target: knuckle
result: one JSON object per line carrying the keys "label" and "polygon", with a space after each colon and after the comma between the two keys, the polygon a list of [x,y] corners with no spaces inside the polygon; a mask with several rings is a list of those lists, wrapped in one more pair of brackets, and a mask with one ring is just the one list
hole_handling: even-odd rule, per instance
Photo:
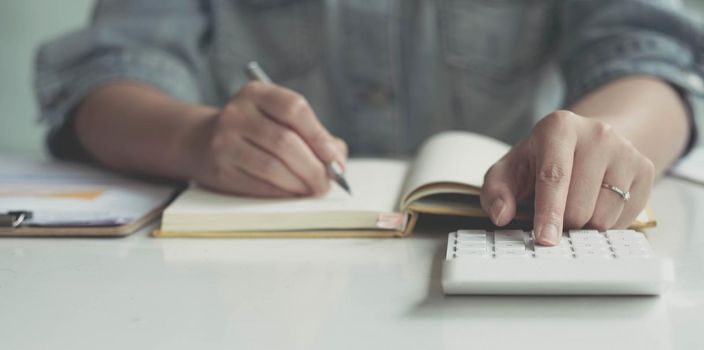
{"label": "knuckle", "polygon": [[274,175],[277,169],[278,162],[275,158],[271,157],[268,157],[260,159],[257,162],[257,166],[259,170],[263,175],[268,176]]}
{"label": "knuckle", "polygon": [[318,145],[329,139],[328,134],[324,131],[322,129],[316,128],[318,129],[315,129],[310,133],[309,142],[314,145]]}
{"label": "knuckle", "polygon": [[569,111],[565,110],[559,110],[551,113],[544,117],[538,124],[542,130],[558,130],[563,129],[567,125],[573,122],[576,116],[575,114]]}
{"label": "knuckle", "polygon": [[278,152],[284,152],[290,149],[294,143],[297,136],[294,132],[289,129],[285,128],[280,128],[274,132],[272,138],[273,138],[272,143],[277,153]]}
{"label": "knuckle", "polygon": [[539,181],[545,184],[552,185],[559,185],[564,184],[567,180],[568,174],[564,167],[558,164],[553,163],[543,166],[538,175]]}
{"label": "knuckle", "polygon": [[287,102],[287,106],[285,111],[286,117],[291,118],[305,112],[309,107],[308,101],[301,95],[297,93],[292,93]]}
{"label": "knuckle", "polygon": [[593,137],[598,141],[608,140],[609,138],[613,137],[613,129],[611,125],[602,121],[598,120],[594,120]]}

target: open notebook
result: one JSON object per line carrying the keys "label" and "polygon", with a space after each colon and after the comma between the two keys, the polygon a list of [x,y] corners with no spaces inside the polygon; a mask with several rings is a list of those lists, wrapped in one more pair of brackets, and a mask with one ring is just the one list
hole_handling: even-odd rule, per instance
{"label": "open notebook", "polygon": [[[265,199],[230,196],[216,193],[193,185],[179,196],[163,213],[161,229],[154,232],[154,236],[198,237],[215,236],[261,237],[402,236],[411,234],[419,213],[481,217],[487,217],[479,205],[479,193],[486,170],[509,150],[509,146],[490,138],[466,132],[446,132],[437,135],[425,142],[413,162],[378,159],[353,159],[348,162],[346,176],[353,191],[352,197],[336,186],[324,197],[295,199]],[[645,212],[634,225],[641,227],[655,224]],[[531,217],[525,212],[523,218]]]}

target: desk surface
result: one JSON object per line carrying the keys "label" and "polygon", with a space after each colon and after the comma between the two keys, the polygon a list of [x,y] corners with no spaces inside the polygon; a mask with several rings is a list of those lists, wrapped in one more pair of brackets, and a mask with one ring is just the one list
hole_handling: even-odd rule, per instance
{"label": "desk surface", "polygon": [[677,282],[663,297],[445,297],[440,288],[441,265],[446,241],[445,232],[422,231],[407,239],[284,239],[234,240],[151,239],[145,230],[125,239],[0,239],[0,349],[133,349],[395,349],[536,348],[590,349],[600,345],[604,348],[655,349],[704,348],[704,232],[704,188],[667,178],[655,187],[653,204],[661,226],[648,232],[655,251],[675,258]]}

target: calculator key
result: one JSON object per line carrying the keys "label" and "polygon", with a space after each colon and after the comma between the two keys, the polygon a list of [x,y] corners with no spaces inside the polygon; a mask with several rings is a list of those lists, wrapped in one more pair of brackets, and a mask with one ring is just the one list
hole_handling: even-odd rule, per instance
{"label": "calculator key", "polygon": [[612,258],[613,254],[611,250],[609,249],[575,249],[575,257],[579,258],[590,257],[599,257]]}
{"label": "calculator key", "polygon": [[456,245],[455,248],[456,251],[461,251],[478,250],[485,251],[489,250],[486,245],[467,246],[461,245]]}
{"label": "calculator key", "polygon": [[456,238],[458,242],[475,241],[480,241],[485,242],[487,238],[486,231],[470,230],[458,230],[457,233]]}
{"label": "calculator key", "polygon": [[617,241],[616,242],[612,242],[612,247],[614,247],[614,249],[644,249],[648,246],[640,242],[639,242]]}
{"label": "calculator key", "polygon": [[498,255],[499,252],[524,252],[526,251],[525,247],[522,247],[515,246],[511,247],[497,247],[496,246],[495,251]]}
{"label": "calculator key", "polygon": [[651,251],[649,249],[641,248],[614,248],[614,253],[618,256],[636,255],[641,256],[647,256],[651,255]]}
{"label": "calculator key", "polygon": [[597,233],[594,234],[586,235],[587,234],[570,235],[571,240],[574,242],[574,241],[587,242],[605,242],[608,240],[607,239],[604,235]]}
{"label": "calculator key", "polygon": [[536,250],[534,254],[536,258],[572,258],[573,256],[571,252],[572,251],[561,251],[541,250]]}
{"label": "calculator key", "polygon": [[499,241],[494,243],[495,247],[499,248],[500,247],[509,247],[507,248],[514,247],[519,247],[523,248],[525,247],[525,243],[521,241],[522,242],[512,241]]}
{"label": "calculator key", "polygon": [[495,253],[497,258],[506,257],[532,257],[532,253],[529,252],[525,250],[497,250]]}
{"label": "calculator key", "polygon": [[460,249],[455,252],[455,255],[460,256],[469,256],[486,255],[490,255],[487,249]]}
{"label": "calculator key", "polygon": [[609,249],[609,246],[607,242],[589,242],[591,241],[583,242],[579,242],[579,241],[573,243],[573,247],[576,249],[580,248],[583,249]]}
{"label": "calculator key", "polygon": [[641,233],[636,231],[630,230],[610,230],[606,232],[607,239],[612,240],[635,239],[645,239],[645,236]]}
{"label": "calculator key", "polygon": [[456,245],[459,247],[486,247],[487,245],[486,241],[464,241],[462,242],[456,242]]}
{"label": "calculator key", "polygon": [[596,230],[569,230],[569,233],[570,237],[574,237],[587,236],[589,237],[594,236],[599,234],[600,233]]}
{"label": "calculator key", "polygon": [[494,242],[507,241],[511,241],[524,242],[524,236],[523,231],[517,230],[499,230],[494,232]]}
{"label": "calculator key", "polygon": [[652,256],[653,255],[648,252],[643,250],[631,250],[627,251],[615,251],[614,253],[617,258],[647,258]]}

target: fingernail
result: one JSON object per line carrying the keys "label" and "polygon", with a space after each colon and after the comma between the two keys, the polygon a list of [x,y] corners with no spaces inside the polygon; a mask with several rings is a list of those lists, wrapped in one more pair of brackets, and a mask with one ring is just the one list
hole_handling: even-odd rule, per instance
{"label": "fingernail", "polygon": [[559,240],[559,233],[557,227],[553,224],[545,224],[540,232],[539,237],[540,242],[544,243],[553,244],[557,244]]}
{"label": "fingernail", "polygon": [[499,198],[495,200],[491,206],[490,210],[495,224],[500,225],[504,224],[503,223],[503,215],[505,211],[506,207],[505,202],[500,198]]}

